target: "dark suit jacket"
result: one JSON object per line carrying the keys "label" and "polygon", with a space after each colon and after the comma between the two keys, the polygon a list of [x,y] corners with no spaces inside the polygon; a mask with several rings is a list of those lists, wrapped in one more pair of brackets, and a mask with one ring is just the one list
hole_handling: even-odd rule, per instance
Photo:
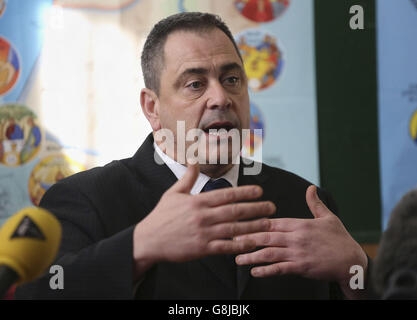
{"label": "dark suit jacket", "polygon": [[[134,226],[153,210],[162,195],[177,179],[166,165],[158,165],[154,160],[153,138],[150,134],[144,143],[132,158],[112,162],[105,166],[92,169],[59,181],[46,192],[40,205],[55,214],[62,224],[63,236],[58,256],[54,263],[62,266],[64,270],[64,290],[50,290],[49,281],[52,275],[48,273],[32,283],[21,286],[16,291],[15,298],[56,299],[130,299],[134,298],[149,299],[322,299],[341,297],[338,287],[325,282],[308,279],[293,275],[285,275],[262,279],[250,277],[250,266],[239,266],[237,273],[237,290],[232,288],[215,267],[217,262],[209,257],[184,263],[159,263],[146,273],[135,295],[132,277],[133,232]],[[255,176],[244,176],[241,163],[238,185],[256,184],[262,186],[264,193],[261,200],[271,200],[277,205],[277,212],[272,218],[286,217],[299,218],[313,218],[305,202],[305,192],[310,183],[302,178],[283,170],[264,165],[260,174]],[[331,210],[335,212],[335,206],[328,194],[320,190],[319,195]]]}

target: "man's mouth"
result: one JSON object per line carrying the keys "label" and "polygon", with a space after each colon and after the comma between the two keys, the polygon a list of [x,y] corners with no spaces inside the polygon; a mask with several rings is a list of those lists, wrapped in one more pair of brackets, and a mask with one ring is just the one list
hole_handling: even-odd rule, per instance
{"label": "man's mouth", "polygon": [[206,135],[215,136],[219,136],[223,134],[228,134],[229,131],[236,128],[236,127],[232,122],[228,121],[215,121],[217,122],[213,122],[208,125],[204,127],[203,131],[204,131]]}

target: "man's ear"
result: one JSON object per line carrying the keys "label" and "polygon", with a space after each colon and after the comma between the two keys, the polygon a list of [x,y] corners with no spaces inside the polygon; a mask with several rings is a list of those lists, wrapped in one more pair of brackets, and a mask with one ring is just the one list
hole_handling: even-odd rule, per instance
{"label": "man's ear", "polygon": [[153,131],[157,131],[161,129],[161,125],[159,115],[159,101],[157,96],[154,91],[147,88],[142,88],[140,96],[140,101],[143,113],[149,122],[153,130]]}

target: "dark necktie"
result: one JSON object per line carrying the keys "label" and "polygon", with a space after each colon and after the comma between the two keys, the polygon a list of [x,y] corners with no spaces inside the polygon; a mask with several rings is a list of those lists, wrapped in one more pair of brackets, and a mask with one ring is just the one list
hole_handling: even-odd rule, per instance
{"label": "dark necktie", "polygon": [[[222,275],[222,278],[230,284],[233,288],[237,288],[236,287],[237,267],[235,261],[235,255],[229,254],[225,255],[218,255],[207,257],[213,261],[216,265],[218,274]],[[232,187],[232,186],[225,178],[221,178],[216,180],[209,180],[203,188],[201,192],[205,192],[209,191],[223,188]]]}
{"label": "dark necktie", "polygon": [[212,190],[230,187],[232,186],[226,179],[222,178],[215,180],[210,180],[206,183],[201,192],[211,191]]}

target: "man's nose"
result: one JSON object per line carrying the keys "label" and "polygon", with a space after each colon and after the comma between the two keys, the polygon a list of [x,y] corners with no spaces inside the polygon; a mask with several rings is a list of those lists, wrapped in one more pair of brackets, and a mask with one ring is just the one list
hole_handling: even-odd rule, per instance
{"label": "man's nose", "polygon": [[215,82],[211,84],[209,89],[207,93],[208,95],[207,107],[211,109],[216,108],[229,108],[231,105],[231,100],[228,95],[224,87],[219,82]]}

